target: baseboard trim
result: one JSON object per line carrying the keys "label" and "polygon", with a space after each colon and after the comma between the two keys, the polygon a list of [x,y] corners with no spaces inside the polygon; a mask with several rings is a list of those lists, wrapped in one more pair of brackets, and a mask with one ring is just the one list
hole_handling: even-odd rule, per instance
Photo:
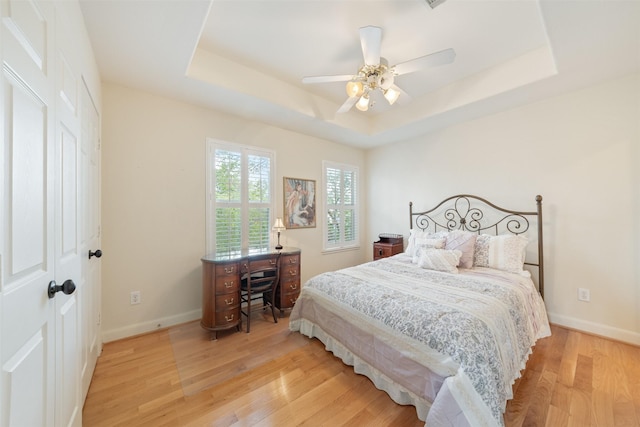
{"label": "baseboard trim", "polygon": [[638,346],[640,346],[640,333],[597,323],[553,313],[548,313],[550,322],[557,325],[609,338]]}
{"label": "baseboard trim", "polygon": [[193,310],[193,311],[177,315],[160,318],[149,321],[126,326],[126,327],[103,331],[102,332],[102,337],[103,343],[105,343],[129,337],[146,333],[199,319],[201,318],[201,310]]}

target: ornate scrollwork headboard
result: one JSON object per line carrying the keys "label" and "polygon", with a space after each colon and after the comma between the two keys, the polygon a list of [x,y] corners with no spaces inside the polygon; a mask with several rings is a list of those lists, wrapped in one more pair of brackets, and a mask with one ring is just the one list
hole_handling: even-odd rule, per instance
{"label": "ornate scrollwork headboard", "polygon": [[530,227],[530,219],[535,219],[537,224],[537,262],[525,262],[526,265],[538,267],[538,285],[540,294],[544,297],[543,239],[542,230],[542,196],[536,195],[536,211],[519,211],[502,208],[481,197],[465,194],[448,197],[433,208],[422,212],[413,212],[413,202],[409,203],[410,219],[410,229],[416,228],[422,230],[434,231],[459,229],[479,233],[486,233],[496,235],[508,233],[517,235],[527,233]]}

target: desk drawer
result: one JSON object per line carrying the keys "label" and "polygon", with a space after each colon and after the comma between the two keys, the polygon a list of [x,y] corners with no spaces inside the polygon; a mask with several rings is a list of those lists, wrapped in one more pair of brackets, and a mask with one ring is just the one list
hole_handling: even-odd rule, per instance
{"label": "desk drawer", "polygon": [[238,263],[236,262],[231,262],[233,263],[229,263],[217,264],[215,267],[215,273],[216,277],[220,277],[230,275],[237,275],[239,271],[238,270]]}
{"label": "desk drawer", "polygon": [[230,276],[216,277],[215,284],[215,291],[216,295],[221,295],[231,293],[237,293],[239,289],[239,279],[237,275],[235,276]]}
{"label": "desk drawer", "polygon": [[298,277],[293,277],[295,278],[285,279],[281,280],[280,285],[280,292],[283,294],[296,293],[300,293],[300,281]]}
{"label": "desk drawer", "polygon": [[281,281],[285,281],[294,278],[299,278],[300,274],[299,265],[281,265],[280,270],[280,275]]}
{"label": "desk drawer", "polygon": [[239,307],[237,307],[232,309],[216,312],[216,326],[220,328],[224,328],[228,325],[235,325],[239,322],[239,318],[240,314]]}
{"label": "desk drawer", "polygon": [[230,310],[239,307],[240,300],[238,292],[226,294],[216,296],[215,307],[216,305],[216,313]]}
{"label": "desk drawer", "polygon": [[294,255],[283,255],[281,261],[281,268],[284,268],[290,266],[299,266],[300,264],[300,257],[299,253]]}

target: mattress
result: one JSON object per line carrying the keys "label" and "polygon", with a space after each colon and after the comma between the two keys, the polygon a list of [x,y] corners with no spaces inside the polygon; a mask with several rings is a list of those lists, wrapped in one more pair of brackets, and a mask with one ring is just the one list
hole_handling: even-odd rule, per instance
{"label": "mattress", "polygon": [[458,275],[417,267],[406,254],[399,255],[316,276],[305,284],[290,316],[290,329],[321,340],[329,350],[360,374],[368,376],[378,388],[384,390],[396,403],[415,405],[418,417],[430,426],[499,426],[504,424],[502,415],[508,399],[512,398],[512,384],[520,375],[537,339],[551,335],[544,304],[529,275],[511,273],[488,268],[460,269]]}

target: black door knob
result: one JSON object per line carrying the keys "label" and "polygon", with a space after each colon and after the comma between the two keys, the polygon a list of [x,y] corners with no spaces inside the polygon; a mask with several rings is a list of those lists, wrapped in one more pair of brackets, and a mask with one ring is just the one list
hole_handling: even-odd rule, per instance
{"label": "black door knob", "polygon": [[74,282],[70,279],[67,279],[61,286],[57,285],[55,281],[50,281],[48,288],[48,294],[49,298],[53,298],[57,292],[62,291],[64,294],[69,295],[75,291],[76,287]]}
{"label": "black door knob", "polygon": [[100,258],[102,255],[102,251],[99,249],[94,252],[90,250],[89,251],[89,255],[88,253],[89,259],[91,259],[93,255],[94,256],[98,258]]}

